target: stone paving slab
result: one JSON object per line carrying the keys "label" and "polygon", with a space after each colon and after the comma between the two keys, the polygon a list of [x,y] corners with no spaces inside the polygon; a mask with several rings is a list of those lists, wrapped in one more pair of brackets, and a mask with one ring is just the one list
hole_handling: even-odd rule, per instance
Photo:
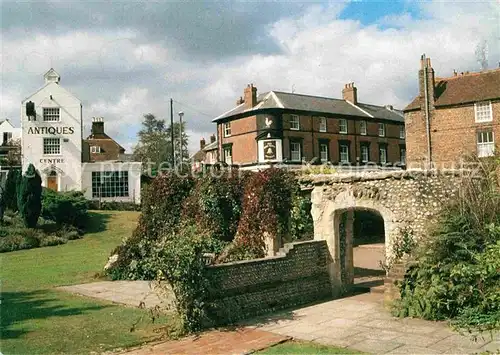
{"label": "stone paving slab", "polygon": [[188,354],[198,355],[205,354],[217,355],[222,354],[247,354],[264,349],[291,339],[287,336],[283,336],[256,329],[246,328],[241,328],[236,330],[226,331],[217,330],[203,333],[197,336],[188,337],[180,340],[164,342],[121,353],[119,354],[134,355]]}
{"label": "stone paving slab", "polygon": [[495,352],[499,350],[500,335],[487,335],[474,341],[468,336],[460,335],[452,330],[443,322],[432,322],[419,319],[406,318],[402,319],[393,317],[383,308],[383,295],[377,294],[364,294],[331,301],[320,304],[299,309],[287,314],[283,314],[283,319],[278,316],[257,319],[250,323],[255,328],[302,340],[309,340],[322,344],[343,347],[368,353],[385,354],[472,354],[488,351]]}
{"label": "stone paving slab", "polygon": [[58,287],[59,289],[76,294],[126,305],[137,307],[143,302],[146,308],[152,308],[156,306],[165,306],[169,303],[168,296],[164,299],[160,297],[158,293],[154,291],[154,285],[147,281],[104,281],[75,285]]}

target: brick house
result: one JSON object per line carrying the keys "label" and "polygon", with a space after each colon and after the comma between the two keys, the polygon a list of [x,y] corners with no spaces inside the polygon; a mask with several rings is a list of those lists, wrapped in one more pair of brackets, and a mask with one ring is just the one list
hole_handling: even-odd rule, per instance
{"label": "brick house", "polygon": [[203,168],[203,166],[210,166],[219,162],[218,147],[218,143],[215,135],[210,136],[210,143],[207,144],[203,137],[200,141],[200,150],[194,154],[191,158],[192,170],[197,171]]}
{"label": "brick house", "polygon": [[84,161],[100,162],[114,160],[118,160],[122,159],[125,149],[113,139],[106,134],[104,130],[104,120],[100,117],[93,117],[92,123],[91,134],[84,141],[84,154],[88,153],[88,159],[84,159]]}
{"label": "brick house", "polygon": [[244,90],[244,96],[237,100],[236,107],[214,119],[217,129],[219,155],[224,162],[250,168],[254,168],[272,163],[299,164],[303,161],[350,165],[373,163],[386,166],[393,165],[401,166],[405,164],[405,134],[403,113],[390,106],[379,106],[358,102],[357,89],[353,83],[348,83],[342,91],[343,98],[339,99],[272,91],[257,95],[257,88],[250,84]]}
{"label": "brick house", "polygon": [[427,166],[444,167],[451,167],[458,163],[467,155],[474,153],[481,157],[493,155],[495,148],[495,137],[500,137],[500,69],[471,73],[454,73],[452,77],[442,78],[436,77],[429,58],[423,55],[421,59],[421,67],[419,71],[419,95],[403,110],[405,117],[408,167],[423,168]]}

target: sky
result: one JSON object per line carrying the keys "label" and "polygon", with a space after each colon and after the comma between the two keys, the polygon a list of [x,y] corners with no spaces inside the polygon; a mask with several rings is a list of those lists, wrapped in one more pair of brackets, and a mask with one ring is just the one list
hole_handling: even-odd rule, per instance
{"label": "sky", "polygon": [[170,120],[170,97],[174,100],[175,120],[179,111],[183,111],[190,139],[190,153],[198,150],[200,137],[207,139],[217,130],[211,119],[234,107],[245,86],[251,82],[262,92],[275,90],[339,98],[344,84],[354,82],[358,89],[358,101],[404,108],[418,92],[419,57],[425,53],[431,60],[436,76],[449,77],[454,72],[477,71],[481,69],[476,52],[478,47],[486,48],[489,69],[500,66],[500,0],[484,1],[331,1],[164,1],[147,2],[119,1],[70,1],[62,0],[22,2],[0,0],[1,54],[0,119],[8,118],[19,127],[20,102],[44,85],[43,74],[52,67],[62,76],[60,84],[82,101],[85,133],[89,134],[92,116],[104,117],[106,131],[132,153],[144,114],[151,113],[162,119]]}

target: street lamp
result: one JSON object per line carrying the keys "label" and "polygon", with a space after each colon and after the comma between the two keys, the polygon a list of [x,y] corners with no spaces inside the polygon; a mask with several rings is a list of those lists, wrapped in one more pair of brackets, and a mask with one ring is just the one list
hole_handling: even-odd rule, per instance
{"label": "street lamp", "polygon": [[179,128],[180,136],[179,134],[180,150],[180,162],[182,165],[183,157],[183,146],[182,127],[182,120],[185,112],[181,111],[179,113],[178,111],[180,125]]}

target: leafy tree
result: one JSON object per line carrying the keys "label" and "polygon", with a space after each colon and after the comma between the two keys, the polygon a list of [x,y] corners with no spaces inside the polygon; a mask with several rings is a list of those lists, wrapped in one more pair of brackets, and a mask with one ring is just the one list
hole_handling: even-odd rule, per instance
{"label": "leafy tree", "polygon": [[[134,148],[134,158],[143,162],[146,169],[151,168],[155,171],[161,168],[170,167],[172,159],[171,128],[163,119],[159,119],[154,115],[150,113],[143,116],[142,129],[138,132],[139,141],[138,145]],[[174,148],[176,157],[180,157],[180,146],[179,142],[180,132],[180,125],[177,121],[174,125]],[[183,158],[188,158],[187,148],[188,144],[188,137],[185,131],[185,123],[184,121],[182,126],[183,136]]]}
{"label": "leafy tree", "polygon": [[5,187],[5,207],[15,212],[18,210],[17,199],[17,194],[19,179],[22,172],[18,169],[12,169],[8,171]]}
{"label": "leafy tree", "polygon": [[42,194],[41,177],[32,164],[30,164],[22,177],[18,192],[18,204],[19,210],[24,222],[25,226],[29,228],[35,228],[42,209],[42,203],[41,198]]}

